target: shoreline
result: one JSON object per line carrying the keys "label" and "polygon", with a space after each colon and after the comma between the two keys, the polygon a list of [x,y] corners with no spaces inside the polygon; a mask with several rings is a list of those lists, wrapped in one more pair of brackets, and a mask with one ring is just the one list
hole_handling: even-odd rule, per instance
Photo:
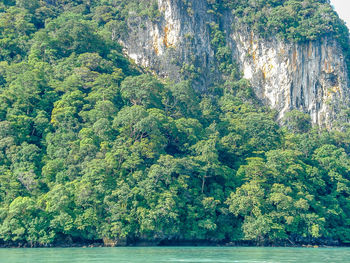
{"label": "shoreline", "polygon": [[349,248],[350,244],[341,244],[337,245],[325,244],[294,244],[296,245],[288,244],[250,244],[247,242],[242,242],[232,243],[234,242],[219,244],[221,243],[199,242],[179,242],[172,244],[157,244],[153,242],[146,242],[134,243],[123,245],[108,245],[101,243],[91,242],[93,243],[83,243],[61,244],[39,245],[21,244],[0,244],[0,249],[11,248],[15,249],[18,248],[99,248],[120,248],[133,247],[137,248],[144,247],[228,247],[263,247],[286,248]]}

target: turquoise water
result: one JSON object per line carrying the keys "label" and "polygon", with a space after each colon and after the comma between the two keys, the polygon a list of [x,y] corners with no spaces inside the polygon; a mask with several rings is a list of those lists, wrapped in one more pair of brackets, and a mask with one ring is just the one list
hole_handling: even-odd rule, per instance
{"label": "turquoise water", "polygon": [[187,263],[230,262],[269,263],[286,262],[313,263],[328,262],[326,263],[350,262],[350,248],[256,248],[236,247],[232,248],[214,247],[161,247],[139,248],[132,247],[130,248],[54,248],[46,249],[42,248],[34,249],[0,249],[0,263],[60,263],[67,262],[71,263],[96,262],[103,263],[116,262],[120,263],[129,262],[138,262],[147,263],[151,262],[162,263]]}

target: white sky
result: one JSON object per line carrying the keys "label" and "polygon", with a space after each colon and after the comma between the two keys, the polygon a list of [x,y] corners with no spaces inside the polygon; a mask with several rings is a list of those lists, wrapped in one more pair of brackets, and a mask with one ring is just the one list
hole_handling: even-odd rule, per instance
{"label": "white sky", "polygon": [[341,18],[346,21],[348,27],[350,28],[350,0],[330,0],[331,4],[335,7],[335,9]]}

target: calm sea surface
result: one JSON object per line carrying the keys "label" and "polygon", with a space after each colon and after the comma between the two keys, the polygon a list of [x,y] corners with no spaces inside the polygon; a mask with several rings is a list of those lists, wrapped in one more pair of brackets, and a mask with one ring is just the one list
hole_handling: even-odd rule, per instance
{"label": "calm sea surface", "polygon": [[218,262],[240,262],[265,263],[286,262],[309,263],[316,263],[325,262],[329,263],[342,262],[340,263],[350,262],[350,248],[256,248],[236,247],[232,248],[202,247],[161,247],[139,248],[131,247],[133,248],[61,248],[45,249],[41,248],[37,249],[0,249],[0,263],[39,263],[43,262],[48,263],[64,262],[71,263],[97,262],[102,263],[116,262],[120,263],[127,262],[140,262],[144,263],[153,262],[161,263],[182,262]]}

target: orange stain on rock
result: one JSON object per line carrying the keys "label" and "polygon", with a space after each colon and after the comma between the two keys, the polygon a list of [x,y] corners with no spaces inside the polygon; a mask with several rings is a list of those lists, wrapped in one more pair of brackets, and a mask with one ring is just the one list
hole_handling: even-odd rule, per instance
{"label": "orange stain on rock", "polygon": [[173,45],[169,43],[168,37],[169,31],[169,27],[167,26],[165,26],[164,30],[164,34],[163,43],[166,48],[170,47],[174,46]]}

